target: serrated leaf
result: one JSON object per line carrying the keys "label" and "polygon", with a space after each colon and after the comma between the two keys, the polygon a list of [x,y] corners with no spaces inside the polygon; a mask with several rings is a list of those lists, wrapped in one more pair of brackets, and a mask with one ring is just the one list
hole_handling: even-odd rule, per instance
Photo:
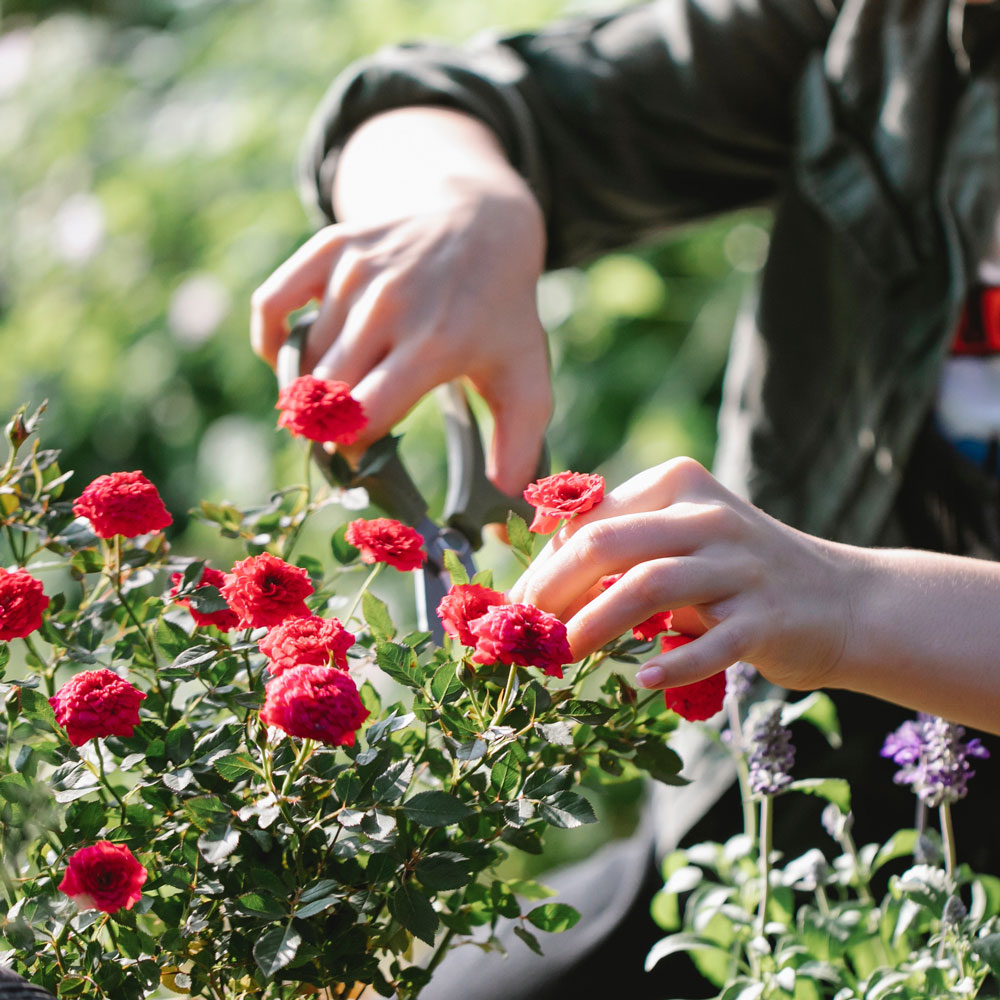
{"label": "serrated leaf", "polygon": [[409,931],[429,945],[433,945],[439,919],[429,900],[425,895],[410,884],[404,884],[389,896],[389,910],[393,917]]}
{"label": "serrated leaf", "polygon": [[430,691],[436,703],[440,704],[461,693],[463,687],[456,673],[455,665],[449,661],[437,668],[431,680]]}
{"label": "serrated leaf", "polygon": [[169,772],[165,772],[162,777],[163,784],[173,792],[178,793],[184,790],[195,780],[193,771],[190,768],[184,767],[175,771]]}
{"label": "serrated leaf", "polygon": [[513,755],[508,754],[491,767],[491,788],[497,797],[507,799],[520,783],[520,765]]}
{"label": "serrated leaf", "polygon": [[655,779],[669,785],[686,785],[688,781],[678,775],[683,765],[679,756],[672,749],[659,739],[653,738],[645,741],[637,748],[633,761],[636,766],[645,771]]}
{"label": "serrated leaf", "polygon": [[201,614],[207,615],[222,611],[229,610],[229,605],[222,596],[218,588],[212,585],[204,585],[196,589],[189,594],[187,599],[192,609]]}
{"label": "serrated leaf", "polygon": [[468,573],[456,551],[449,549],[444,549],[443,556],[445,566],[450,576],[453,585],[464,585],[470,583]]}
{"label": "serrated leaf", "polygon": [[560,707],[561,714],[582,723],[592,725],[601,725],[615,713],[613,709],[599,702],[573,699],[564,703]]}
{"label": "serrated leaf", "polygon": [[55,718],[54,712],[47,698],[35,688],[19,687],[20,710],[23,715],[34,722],[40,722],[57,731],[61,730]]}
{"label": "serrated leaf", "polygon": [[285,927],[275,927],[266,932],[255,944],[253,950],[254,958],[264,975],[269,979],[293,960],[301,943],[301,937],[290,923]]}
{"label": "serrated leaf", "polygon": [[553,826],[568,829],[595,822],[597,818],[589,801],[575,791],[563,790],[539,802],[539,815]]}
{"label": "serrated leaf", "polygon": [[394,709],[389,715],[370,726],[366,732],[365,738],[370,748],[376,745],[388,734],[406,728],[415,718],[415,713],[406,713],[400,717]]}
{"label": "serrated leaf", "polygon": [[300,893],[298,900],[298,904],[311,903],[325,897],[340,890],[340,884],[334,880],[330,879],[322,879],[313,883]]}
{"label": "serrated leaf", "polygon": [[415,668],[417,664],[416,654],[410,647],[387,641],[379,641],[376,646],[376,664],[390,677],[408,687],[419,687],[419,681]]}
{"label": "serrated leaf", "polygon": [[282,907],[276,899],[267,897],[255,892],[250,892],[240,895],[238,905],[241,910],[250,914],[273,921],[288,918],[287,910]]}
{"label": "serrated leaf", "polygon": [[990,934],[973,942],[970,950],[988,964],[993,975],[1000,979],[1000,934]]}
{"label": "serrated leaf", "polygon": [[192,672],[192,668],[208,662],[214,659],[217,654],[215,647],[203,644],[198,644],[182,651],[172,662],[171,667],[176,671]]}
{"label": "serrated leaf", "polygon": [[213,826],[199,837],[197,843],[198,848],[206,862],[213,865],[219,864],[235,851],[239,843],[240,831],[229,824],[219,824]]}
{"label": "serrated leaf", "polygon": [[413,776],[415,766],[412,759],[406,759],[392,765],[380,776],[376,779],[373,788],[373,797],[376,802],[392,803],[402,798],[408,788]]}
{"label": "serrated leaf", "polygon": [[833,778],[810,778],[793,781],[787,789],[818,796],[837,805],[844,814],[850,813],[851,796],[849,783],[845,779]]}
{"label": "serrated leaf", "polygon": [[390,617],[387,606],[384,602],[369,591],[364,591],[361,602],[363,615],[373,635],[380,640],[391,640],[395,634],[395,628]]}
{"label": "serrated leaf", "polygon": [[570,764],[558,767],[540,770],[529,775],[525,782],[523,793],[527,798],[540,799],[569,788],[573,781],[573,772]]}
{"label": "serrated leaf", "polygon": [[157,623],[154,635],[156,643],[167,656],[173,659],[181,653],[191,641],[187,633],[178,624],[161,617]]}
{"label": "serrated leaf", "polygon": [[408,818],[422,826],[441,827],[457,823],[473,815],[473,810],[463,802],[446,792],[434,790],[417,793],[401,806],[402,810]]}
{"label": "serrated leaf", "polygon": [[459,853],[450,851],[443,851],[427,855],[419,861],[415,868],[415,875],[426,888],[433,890],[446,890],[460,888],[470,883],[473,877],[468,859]]}
{"label": "serrated leaf", "polygon": [[255,772],[255,766],[249,762],[245,755],[237,754],[228,754],[212,761],[213,768],[227,781],[235,782]]}
{"label": "serrated leaf", "polygon": [[166,734],[165,741],[166,755],[174,764],[181,764],[189,758],[194,748],[194,737],[188,725],[182,721],[174,725]]}
{"label": "serrated leaf", "polygon": [[507,532],[509,543],[513,549],[530,559],[533,553],[534,543],[534,537],[530,531],[526,522],[516,512],[510,511],[507,521]]}
{"label": "serrated leaf", "polygon": [[340,902],[343,898],[338,894],[328,894],[299,907],[295,910],[295,917],[304,919],[313,916],[330,908]]}
{"label": "serrated leaf", "polygon": [[552,933],[559,933],[572,927],[580,920],[580,914],[574,907],[561,903],[546,903],[534,908],[526,916],[527,920],[540,929]]}

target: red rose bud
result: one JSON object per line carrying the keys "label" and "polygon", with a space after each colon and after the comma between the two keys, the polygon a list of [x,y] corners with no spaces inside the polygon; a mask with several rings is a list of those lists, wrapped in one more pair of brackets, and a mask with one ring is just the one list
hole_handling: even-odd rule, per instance
{"label": "red rose bud", "polygon": [[113,913],[121,909],[130,909],[141,897],[141,888],[147,878],[147,872],[126,845],[102,840],[91,846],[81,848],[70,857],[64,877],[57,889],[73,899],[80,909],[97,909],[106,913]]}
{"label": "red rose bud", "polygon": [[440,602],[436,612],[444,627],[444,631],[461,642],[465,646],[476,646],[477,640],[470,627],[470,622],[484,615],[491,607],[507,603],[507,597],[503,594],[479,584],[458,584],[452,586]]}
{"label": "red rose bud", "polygon": [[111,538],[117,535],[132,537],[161,530],[172,523],[172,517],[166,509],[156,488],[140,471],[112,473],[98,477],[88,485],[73,506],[73,514],[88,519],[96,535],[103,538]]}
{"label": "red rose bud", "polygon": [[346,529],[345,538],[349,544],[360,550],[362,562],[369,564],[385,563],[401,571],[410,571],[420,568],[425,558],[422,536],[413,528],[391,518],[376,518],[371,520],[359,519],[351,522]]}
{"label": "red rose bud", "polygon": [[355,641],[355,637],[336,619],[327,619],[315,616],[288,619],[273,628],[259,642],[260,651],[268,657],[270,674],[275,677],[294,667],[307,665],[322,666],[335,666],[342,670],[347,670],[347,653]]}
{"label": "red rose bud", "polygon": [[278,426],[288,428],[293,435],[319,442],[331,442],[342,445],[351,445],[368,422],[360,403],[351,395],[350,386],[344,382],[318,379],[310,375],[303,375],[281,390],[276,407],[282,411],[278,419]]}
{"label": "red rose bud", "polygon": [[[239,626],[239,618],[232,609],[228,608],[205,613],[198,611],[187,598],[181,598],[176,603],[187,609],[198,627],[214,626],[221,631],[229,631]],[[220,591],[227,581],[227,575],[221,571],[211,567],[205,566],[200,580],[195,590],[199,590],[205,587],[214,587]],[[184,574],[174,573],[171,577],[173,587],[170,593],[174,597],[179,591]]]}
{"label": "red rose bud", "polygon": [[538,533],[547,533],[557,529],[560,521],[590,510],[604,499],[605,481],[601,475],[570,472],[561,472],[542,479],[528,486],[522,495],[537,510],[529,530]]}
{"label": "red rose bud", "polygon": [[220,590],[223,597],[239,619],[239,626],[244,628],[273,627],[288,618],[310,616],[310,611],[303,600],[314,591],[306,570],[291,565],[270,553],[264,553],[236,563]]}
{"label": "red rose bud", "polygon": [[24,638],[39,628],[42,622],[42,617],[49,604],[49,598],[44,593],[42,583],[23,569],[10,571],[0,568],[0,640],[7,641],[17,638]]}
{"label": "red rose bud", "polygon": [[147,696],[108,668],[80,672],[66,682],[49,700],[59,724],[64,727],[72,745],[79,746],[92,739],[110,736],[132,737],[134,726],[139,724],[138,704]]}
{"label": "red rose bud", "polygon": [[[632,628],[634,639],[649,640],[662,632],[669,630],[672,626],[672,611],[665,611],[656,613]],[[615,574],[600,578],[600,584],[605,591],[621,579],[623,574]]]}
{"label": "red rose bud", "polygon": [[[726,693],[726,672],[723,670],[705,679],[686,685],[664,689],[665,706],[688,721],[704,721],[721,711]],[[661,637],[661,651],[666,652],[694,641],[695,637],[680,635],[669,635]]]}
{"label": "red rose bud", "polygon": [[568,642],[565,625],[555,616],[528,604],[505,604],[492,607],[481,617],[468,624],[476,640],[476,648],[471,660],[480,664],[499,662],[511,665],[539,667],[544,674],[562,678],[562,665],[571,663],[573,659]]}
{"label": "red rose bud", "polygon": [[265,685],[265,703],[260,712],[261,719],[267,726],[274,726],[295,737],[317,740],[333,746],[353,746],[356,733],[370,713],[362,704],[356,685],[348,674],[332,667],[318,666],[299,666],[286,670]]}

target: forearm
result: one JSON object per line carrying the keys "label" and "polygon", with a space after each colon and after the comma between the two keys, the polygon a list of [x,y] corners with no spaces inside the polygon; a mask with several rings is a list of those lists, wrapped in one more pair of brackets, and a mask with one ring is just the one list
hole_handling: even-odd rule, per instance
{"label": "forearm", "polygon": [[827,679],[830,686],[854,690],[992,732],[1000,732],[1000,563],[908,550],[844,549],[850,607],[850,623],[841,657]]}

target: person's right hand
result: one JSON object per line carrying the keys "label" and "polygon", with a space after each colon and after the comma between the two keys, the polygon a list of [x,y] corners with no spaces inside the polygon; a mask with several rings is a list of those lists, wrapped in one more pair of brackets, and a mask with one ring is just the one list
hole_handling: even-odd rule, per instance
{"label": "person's right hand", "polygon": [[[372,211],[344,212],[346,221],[322,229],[285,262],[254,293],[251,310],[251,335],[254,349],[272,365],[287,334],[287,314],[316,299],[321,303],[303,359],[303,371],[349,383],[370,421],[351,453],[357,453],[388,432],[427,391],[464,375],[489,405],[496,426],[488,457],[488,475],[505,493],[517,493],[532,479],[552,404],[546,340],[536,309],[536,283],[543,266],[545,235],[540,209],[523,181],[502,158],[499,164],[491,159],[480,172],[463,169],[461,177],[434,178],[434,193],[415,209],[403,210],[422,187],[417,182],[412,196],[386,195],[386,203],[396,210],[387,219]],[[459,116],[436,109],[412,109],[444,116],[446,131]],[[487,151],[492,157],[496,140],[473,134],[473,142],[488,141]],[[356,202],[369,202],[373,178]],[[417,166],[415,174],[426,179],[426,167]],[[468,120],[468,127],[483,131],[481,124]]]}

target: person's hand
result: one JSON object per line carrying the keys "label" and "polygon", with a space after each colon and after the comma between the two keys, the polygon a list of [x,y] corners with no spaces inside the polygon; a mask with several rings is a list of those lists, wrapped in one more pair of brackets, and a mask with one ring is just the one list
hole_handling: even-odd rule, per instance
{"label": "person's hand", "polygon": [[[674,687],[698,681],[741,659],[751,663],[769,679],[788,688],[813,689],[827,682],[849,637],[854,550],[792,530],[729,492],[694,460],[681,458],[644,472],[608,494],[601,504],[562,527],[511,590],[511,600],[534,604],[565,619],[573,654],[578,659],[600,648],[657,611],[674,610],[675,628],[698,639],[649,660],[636,675],[642,687]],[[622,579],[603,592],[599,584],[601,576],[624,572]]]}
{"label": "person's hand", "polygon": [[[386,175],[383,127],[374,119],[373,141],[362,136],[351,167],[345,150],[340,171],[348,173],[337,204],[345,203],[344,222],[324,228],[275,271],[254,294],[251,307],[251,336],[254,349],[271,364],[287,334],[287,315],[315,299],[321,303],[303,358],[303,371],[349,383],[370,421],[351,453],[356,454],[388,432],[424,394],[438,385],[465,375],[488,404],[494,417],[494,434],[488,457],[488,475],[504,492],[517,493],[532,479],[552,405],[546,338],[537,313],[535,293],[544,258],[544,224],[536,201],[480,124],[448,111],[425,108],[387,119],[391,140],[416,117],[418,126],[436,129],[438,151],[432,162],[421,164],[417,152],[400,164],[412,189],[399,195]],[[357,177],[366,162],[380,165],[372,173]],[[443,178],[434,172],[447,164]],[[440,155],[452,147],[454,157]]]}

